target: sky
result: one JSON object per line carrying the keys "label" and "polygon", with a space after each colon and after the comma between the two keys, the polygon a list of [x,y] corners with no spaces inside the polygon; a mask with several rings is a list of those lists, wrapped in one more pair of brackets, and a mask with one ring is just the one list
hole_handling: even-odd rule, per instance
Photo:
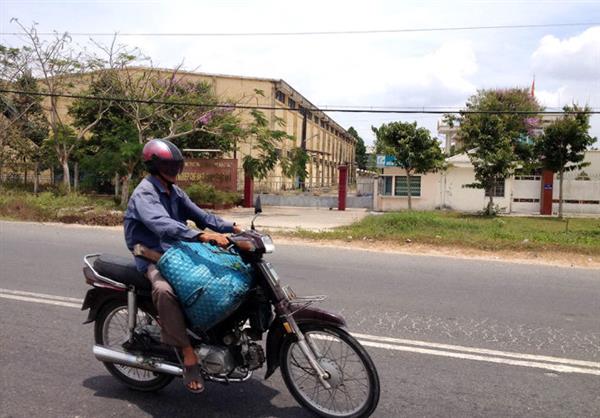
{"label": "sky", "polygon": [[[600,110],[600,1],[459,1],[329,0],[293,2],[281,0],[157,1],[0,0],[0,44],[22,46],[22,39],[7,33],[19,31],[10,18],[18,18],[26,27],[37,21],[39,31],[111,33],[236,33],[349,31],[585,23],[581,26],[569,26],[498,29],[300,36],[172,36],[166,37],[120,36],[119,41],[139,48],[160,67],[173,67],[183,62],[185,69],[203,72],[283,79],[318,107],[374,107],[459,109],[479,89],[521,87],[529,89],[535,76],[535,97],[551,110],[574,102]],[[415,121],[437,135],[436,125],[441,115],[328,113],[346,129],[353,125],[368,145],[375,139],[371,127],[394,121]],[[592,117],[591,135],[600,138],[600,114]],[[76,43],[89,46],[88,36],[74,37]],[[110,42],[110,37],[94,36],[101,42]]]}

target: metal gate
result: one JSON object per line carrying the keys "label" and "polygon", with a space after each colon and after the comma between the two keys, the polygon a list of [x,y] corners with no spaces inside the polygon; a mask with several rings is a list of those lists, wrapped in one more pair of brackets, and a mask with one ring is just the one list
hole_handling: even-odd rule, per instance
{"label": "metal gate", "polygon": [[356,192],[357,196],[372,196],[374,192],[374,183],[377,179],[371,176],[357,176]]}
{"label": "metal gate", "polygon": [[512,203],[511,208],[512,212],[521,213],[540,213],[540,199],[541,177],[538,175],[533,175],[529,176],[515,176],[513,181],[512,198]]}

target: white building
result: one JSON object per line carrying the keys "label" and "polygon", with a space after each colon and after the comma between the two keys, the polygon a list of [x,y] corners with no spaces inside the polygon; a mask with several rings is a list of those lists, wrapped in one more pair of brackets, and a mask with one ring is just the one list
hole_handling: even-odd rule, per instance
{"label": "white building", "polygon": [[[485,190],[464,187],[475,182],[474,168],[466,154],[458,154],[447,159],[448,167],[445,171],[415,176],[411,183],[412,208],[418,210],[431,210],[443,208],[467,212],[481,211],[488,203]],[[600,214],[600,150],[586,152],[584,160],[589,166],[566,173],[563,183],[563,209],[565,213]],[[541,197],[544,186],[540,175],[516,175],[498,183],[493,191],[495,204],[499,206],[502,212],[511,213],[539,214]],[[379,179],[374,196],[374,209],[384,211],[402,210],[408,208],[405,171],[398,167],[385,167]],[[553,194],[553,213],[558,213],[559,181],[555,173],[552,186]]]}

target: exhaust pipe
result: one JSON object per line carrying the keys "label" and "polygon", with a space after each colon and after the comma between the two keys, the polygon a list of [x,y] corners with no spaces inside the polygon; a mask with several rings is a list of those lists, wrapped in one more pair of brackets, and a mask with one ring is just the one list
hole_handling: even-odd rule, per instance
{"label": "exhaust pipe", "polygon": [[100,345],[93,345],[93,352],[95,356],[99,361],[119,364],[136,368],[144,369],[150,371],[178,376],[182,376],[183,372],[182,368],[176,365],[137,355],[126,353],[122,351],[116,350]]}

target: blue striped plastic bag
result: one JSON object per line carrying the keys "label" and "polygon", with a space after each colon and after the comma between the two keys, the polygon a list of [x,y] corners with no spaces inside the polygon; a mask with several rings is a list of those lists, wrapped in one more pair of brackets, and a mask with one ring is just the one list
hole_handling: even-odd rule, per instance
{"label": "blue striped plastic bag", "polygon": [[253,280],[249,266],[244,263],[239,256],[215,246],[209,244],[186,242],[178,242],[163,255],[157,264],[157,268],[163,276],[172,286],[192,327],[206,331],[227,317],[237,309],[252,286]]}

